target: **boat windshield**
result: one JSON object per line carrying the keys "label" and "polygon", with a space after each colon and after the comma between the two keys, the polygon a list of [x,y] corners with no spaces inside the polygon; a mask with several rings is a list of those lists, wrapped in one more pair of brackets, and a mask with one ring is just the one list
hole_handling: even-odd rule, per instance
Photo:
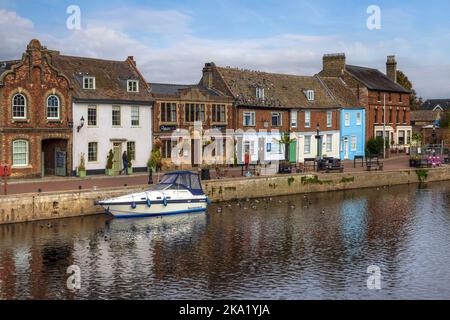
{"label": "boat windshield", "polygon": [[156,190],[177,189],[186,189],[190,190],[194,194],[203,194],[203,193],[198,175],[188,172],[174,172],[176,173],[165,174],[161,179],[159,183],[150,187],[149,190]]}

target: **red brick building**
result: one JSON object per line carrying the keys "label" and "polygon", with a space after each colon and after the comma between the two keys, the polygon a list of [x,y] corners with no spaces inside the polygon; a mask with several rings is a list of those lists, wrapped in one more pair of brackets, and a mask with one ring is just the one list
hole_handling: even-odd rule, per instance
{"label": "red brick building", "polygon": [[0,162],[12,165],[13,177],[40,177],[46,175],[60,175],[64,176],[69,174],[72,161],[72,116],[71,87],[68,78],[52,64],[51,52],[37,40],[32,40],[20,60],[0,62]]}
{"label": "red brick building", "polygon": [[330,54],[323,57],[323,69],[319,74],[324,77],[334,77],[341,78],[345,83],[354,93],[357,98],[359,104],[365,107],[366,111],[366,140],[378,136],[383,136],[383,129],[386,133],[386,136],[389,140],[392,147],[402,149],[408,146],[410,142],[412,133],[412,128],[410,122],[410,109],[409,100],[410,92],[397,83],[397,64],[395,56],[389,56],[386,63],[386,75],[376,69],[350,65],[346,64],[346,59],[345,54]]}

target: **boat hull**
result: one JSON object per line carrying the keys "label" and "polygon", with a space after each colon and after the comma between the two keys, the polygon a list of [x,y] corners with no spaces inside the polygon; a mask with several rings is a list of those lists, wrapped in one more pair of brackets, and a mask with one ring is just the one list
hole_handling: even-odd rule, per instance
{"label": "boat hull", "polygon": [[175,203],[170,203],[166,205],[162,204],[152,204],[150,207],[146,204],[135,204],[135,207],[130,204],[109,204],[105,203],[101,204],[105,210],[105,212],[112,215],[117,218],[124,218],[147,217],[156,216],[171,215],[193,213],[206,211],[207,207],[207,201],[203,202],[197,202]]}

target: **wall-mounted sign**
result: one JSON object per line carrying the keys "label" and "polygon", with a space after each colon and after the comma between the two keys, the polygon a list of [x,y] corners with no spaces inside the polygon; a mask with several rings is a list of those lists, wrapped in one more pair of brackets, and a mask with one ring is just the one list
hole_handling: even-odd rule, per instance
{"label": "wall-mounted sign", "polygon": [[163,132],[172,131],[176,130],[177,126],[176,128],[176,125],[161,125],[160,127],[160,131]]}

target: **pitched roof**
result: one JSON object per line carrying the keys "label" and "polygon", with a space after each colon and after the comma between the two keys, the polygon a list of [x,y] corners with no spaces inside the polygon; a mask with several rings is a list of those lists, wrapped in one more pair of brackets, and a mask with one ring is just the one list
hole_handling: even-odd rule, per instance
{"label": "pitched roof", "polygon": [[351,108],[359,108],[362,106],[358,102],[357,98],[353,92],[346,84],[341,78],[331,77],[318,77],[324,84],[331,93],[334,98],[342,107]]}
{"label": "pitched roof", "polygon": [[[332,98],[321,83],[317,76],[302,76],[282,74],[245,70],[234,68],[215,67],[231,92],[238,104],[242,106],[285,108],[335,108],[339,107],[338,103]],[[264,88],[264,100],[256,99],[256,88]],[[308,101],[305,92],[307,90],[314,90],[315,101]]]}
{"label": "pitched roof", "polygon": [[430,110],[414,110],[416,111],[411,111],[411,121],[425,121],[432,122],[438,119],[438,116],[439,112]]}
{"label": "pitched roof", "polygon": [[425,101],[420,108],[420,109],[425,110],[433,110],[437,107],[439,106],[445,111],[446,111],[450,110],[450,99],[431,99]]}
{"label": "pitched roof", "polygon": [[346,65],[345,68],[346,71],[365,85],[369,89],[373,90],[377,90],[389,92],[404,93],[411,93],[403,87],[397,83],[393,81],[388,77],[377,69],[368,68],[364,67],[350,65]]}
{"label": "pitched roof", "polygon": [[[148,89],[148,85],[131,61],[117,61],[59,55],[58,53],[52,52],[52,64],[66,75],[69,79],[73,88],[74,100],[83,101],[109,101],[117,103],[129,103],[152,104],[153,99]],[[95,77],[95,89],[91,90],[83,89],[83,76],[91,76]],[[139,80],[139,92],[135,93],[127,91],[127,80]]]}
{"label": "pitched roof", "polygon": [[213,88],[208,88],[198,84],[189,85],[183,84],[175,84],[153,83],[148,83],[150,90],[154,97],[170,97],[179,98],[182,92],[191,89],[197,89],[204,94],[213,97],[226,97],[223,93],[217,90],[211,89]]}

